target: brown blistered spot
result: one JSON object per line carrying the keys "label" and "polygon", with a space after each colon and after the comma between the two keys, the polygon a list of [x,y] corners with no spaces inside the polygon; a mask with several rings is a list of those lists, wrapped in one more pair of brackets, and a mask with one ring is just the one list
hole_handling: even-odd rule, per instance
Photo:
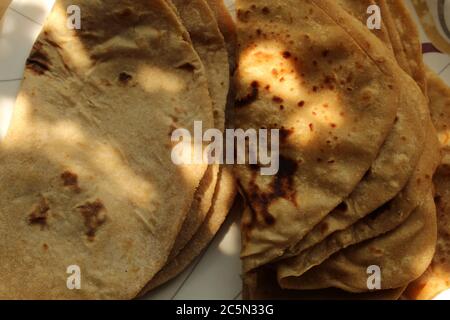
{"label": "brown blistered spot", "polygon": [[249,105],[255,101],[256,101],[259,95],[259,84],[257,81],[253,81],[251,84],[251,89],[250,87],[251,92],[244,97],[240,99],[236,100],[235,105],[236,108],[240,108]]}
{"label": "brown blistered spot", "polygon": [[243,11],[239,9],[237,11],[237,16],[238,20],[242,21],[243,22],[247,22],[249,18],[250,12],[250,11],[246,10],[248,11]]}
{"label": "brown blistered spot", "polygon": [[42,230],[47,224],[48,212],[50,208],[47,201],[44,197],[42,197],[38,204],[36,204],[32,211],[29,215],[28,221],[30,225],[40,225]]}
{"label": "brown blistered spot", "polygon": [[313,86],[313,92],[317,92],[318,91],[318,87],[317,86]]}
{"label": "brown blistered spot", "polygon": [[276,103],[283,103],[284,101],[281,97],[277,96],[274,96],[272,100]]}
{"label": "brown blistered spot", "polygon": [[284,108],[284,105],[281,105],[279,106],[280,110],[284,110],[285,106]]}
{"label": "brown blistered spot", "polygon": [[256,32],[257,35],[260,36],[262,35],[262,30],[261,29],[257,29]]}
{"label": "brown blistered spot", "polygon": [[47,251],[49,248],[47,244],[45,243],[44,242],[43,246],[42,246],[44,251]]}
{"label": "brown blistered spot", "polygon": [[273,185],[274,192],[277,197],[285,197],[294,202],[296,201],[292,194],[293,190],[293,178],[298,169],[298,165],[296,161],[280,155],[279,164],[279,170],[275,178]]}
{"label": "brown blistered spot", "polygon": [[301,101],[299,102],[298,103],[299,108],[300,107],[304,107],[305,105],[305,101]]}
{"label": "brown blistered spot", "polygon": [[78,184],[78,176],[75,174],[69,171],[66,171],[61,174],[61,178],[63,181],[63,185],[66,187],[71,187],[75,192],[79,193],[81,190]]}
{"label": "brown blistered spot", "polygon": [[284,51],[282,54],[283,58],[288,59],[291,57],[291,53],[287,51]]}
{"label": "brown blistered spot", "polygon": [[334,123],[332,123],[329,125],[333,128],[336,128],[338,126]]}
{"label": "brown blistered spot", "polygon": [[265,88],[265,90],[270,91],[271,86],[270,85],[266,85]]}
{"label": "brown blistered spot", "polygon": [[283,143],[287,141],[290,136],[294,133],[294,128],[288,129],[287,129],[283,127],[283,128],[280,129],[280,141]]}
{"label": "brown blistered spot", "polygon": [[269,14],[270,14],[270,9],[267,7],[263,7],[262,9],[262,13],[266,15]]}
{"label": "brown blistered spot", "polygon": [[[298,168],[298,164],[293,160],[283,156],[280,156],[279,171],[270,185],[270,191],[266,193],[260,192],[260,191],[254,180],[250,182],[248,192],[249,196],[247,200],[253,216],[250,225],[247,227],[251,227],[251,224],[258,220],[258,217],[261,217],[266,225],[274,225],[276,222],[275,218],[270,214],[269,209],[270,204],[275,200],[279,198],[284,198],[292,202],[297,206],[293,182],[294,176]],[[257,172],[254,171],[253,179],[256,179]]]}
{"label": "brown blistered spot", "polygon": [[118,78],[121,83],[125,85],[129,83],[132,79],[132,76],[129,74],[125,72],[122,72],[120,73]]}
{"label": "brown blistered spot", "polygon": [[324,50],[322,53],[322,55],[324,58],[328,56],[330,52],[329,50]]}
{"label": "brown blistered spot", "polygon": [[99,227],[103,225],[106,221],[105,208],[102,202],[98,199],[93,202],[88,202],[85,204],[78,207],[85,220],[85,225],[88,229],[86,233],[90,241],[94,241],[96,233]]}
{"label": "brown blistered spot", "polygon": [[315,131],[314,130],[314,124],[312,123],[310,123],[309,126],[311,132]]}
{"label": "brown blistered spot", "polygon": [[38,42],[34,45],[32,52],[26,62],[26,67],[31,70],[40,75],[44,74],[45,72],[49,71],[51,63],[48,57],[42,50],[42,43]]}

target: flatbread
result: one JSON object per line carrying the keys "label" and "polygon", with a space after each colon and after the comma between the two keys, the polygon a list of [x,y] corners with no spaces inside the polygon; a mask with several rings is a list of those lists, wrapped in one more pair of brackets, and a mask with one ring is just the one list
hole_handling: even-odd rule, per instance
{"label": "flatbread", "polygon": [[[224,131],[225,125],[225,111],[230,81],[228,57],[224,40],[213,14],[205,0],[173,0],[168,2],[173,4],[189,34],[195,49],[199,55],[205,68],[209,86],[209,91],[213,102],[214,120],[214,124],[215,128]],[[218,164],[210,165],[206,173],[199,186],[188,214],[169,257],[169,261],[173,260],[179,252],[183,249],[199,228],[205,219],[211,207],[215,189],[218,180],[219,168]]]}
{"label": "flatbread", "polygon": [[13,1],[11,0],[2,0],[0,4],[0,21],[2,20],[3,16],[8,8],[10,4]]}
{"label": "flatbread", "polygon": [[436,251],[435,255],[431,264],[427,271],[417,280],[410,285],[405,293],[406,299],[423,300],[427,300],[432,299],[442,292],[450,288],[450,199],[450,141],[449,137],[450,117],[450,88],[445,84],[441,78],[432,71],[427,71],[428,89],[428,93],[430,100],[430,106],[433,122],[438,132],[441,146],[444,156],[440,167],[436,173],[434,180],[436,191],[436,195],[435,199],[437,211],[438,237]]}
{"label": "flatbread", "polygon": [[[380,7],[378,0],[357,0],[359,1],[351,0],[338,0],[337,3],[345,10],[352,15],[358,20],[366,25],[367,22],[370,16],[368,13],[368,8],[373,5],[377,5]],[[381,25],[381,29],[372,29],[371,32],[375,34],[381,41],[387,45],[389,50],[393,51],[388,30],[383,16],[382,14]]]}
{"label": "flatbread", "polygon": [[222,167],[212,207],[201,227],[190,241],[176,257],[173,261],[168,264],[151,280],[141,292],[140,296],[144,295],[174,278],[189,266],[201,253],[208,245],[212,240],[222,225],[229,212],[240,212],[241,203],[237,203],[231,210],[237,191],[234,177],[229,167]]}
{"label": "flatbread", "polygon": [[[405,186],[413,172],[423,151],[423,146],[425,139],[425,128],[421,125],[425,121],[429,121],[429,113],[426,100],[421,91],[417,87],[414,81],[400,71],[398,75],[402,78],[401,99],[395,125],[381,149],[379,154],[368,172],[352,193],[339,207],[335,209],[324,219],[295,246],[285,254],[283,258],[295,256],[319,243],[337,231],[344,230],[356,222],[384,205],[398,194]],[[367,17],[367,7],[376,3],[370,0],[364,1],[340,0],[338,4],[365,24]],[[328,244],[321,244],[312,251],[320,250],[320,257],[328,257],[329,253],[340,248],[328,245],[333,238],[326,241]],[[381,30],[373,31],[385,44],[390,44],[385,25]],[[415,206],[405,203],[403,207],[411,212]],[[315,255],[311,253],[302,253],[302,257]],[[391,229],[396,228],[394,223]],[[304,263],[308,260],[301,259]],[[354,238],[360,238],[356,234]]]}
{"label": "flatbread", "polygon": [[229,11],[222,0],[207,0],[208,4],[213,11],[218,22],[219,28],[223,35],[225,39],[230,60],[230,65],[234,70],[234,66],[236,57],[236,48],[237,42],[236,27],[232,17],[231,16]]}
{"label": "flatbread", "polygon": [[264,267],[254,271],[253,271],[245,278],[243,294],[243,298],[247,300],[328,300],[398,300],[406,288],[401,288],[389,290],[381,290],[356,294],[333,288],[317,290],[307,290],[303,291],[297,290],[289,290],[281,289],[278,285],[276,277],[276,272],[268,267]]}
{"label": "flatbread", "polygon": [[[405,140],[415,136],[400,135],[395,145],[384,146],[388,155],[384,163],[385,167],[377,171],[377,167],[373,167],[372,176],[362,181],[352,195],[356,193],[357,197],[346,200],[346,210],[335,210],[329,215],[308,234],[302,242],[304,245],[313,244],[293,258],[281,261],[279,265],[279,277],[283,278],[302,275],[306,271],[319,264],[336,252],[351,245],[367,240],[392,230],[399,226],[409,215],[412,211],[422,203],[424,198],[431,188],[431,178],[436,168],[439,156],[436,151],[436,144],[430,143],[431,137],[427,141],[427,146],[423,149],[423,139],[418,146],[417,141]],[[400,149],[404,148],[406,144],[418,149],[419,154],[408,154],[412,165],[417,164],[410,175],[406,176],[404,181],[408,183],[405,189],[399,194],[393,194],[395,198],[379,207],[374,207],[367,210],[367,204],[376,204],[372,198],[377,198],[379,193],[383,197],[387,189],[393,186],[378,184],[381,190],[377,190],[376,186],[377,180],[373,174],[386,175],[383,171],[387,169],[393,173],[408,165],[404,163],[400,166],[395,165],[396,159],[389,158],[389,151],[394,154]],[[421,106],[422,110],[426,109],[426,102],[421,92],[412,79],[405,75],[405,86],[402,90],[404,104],[400,109],[412,110],[417,106]],[[423,114],[414,121],[408,122],[412,120],[407,116],[400,121],[404,121],[403,125],[410,125],[417,130],[420,126],[417,122],[429,121],[429,116],[424,118]],[[367,189],[366,185],[370,186],[374,182],[373,190]],[[417,180],[423,180],[422,184],[417,184]],[[404,145],[399,147],[403,140]],[[409,158],[402,160],[407,162]],[[421,159],[417,162],[419,155]],[[411,173],[408,169],[407,173]]]}
{"label": "flatbread", "polygon": [[[382,207],[363,220],[357,223],[348,229],[333,235],[312,249],[281,265],[278,276],[282,286],[286,288],[304,289],[308,285],[304,285],[305,281],[321,278],[317,283],[317,288],[327,287],[331,283],[339,282],[340,280],[330,279],[324,280],[327,276],[326,265],[337,264],[338,255],[327,260],[323,265],[313,269],[308,273],[303,273],[321,263],[333,253],[352,244],[376,237],[397,227],[406,219],[413,208],[418,205],[424,197],[432,188],[430,182],[440,159],[435,132],[429,116],[429,111],[422,102],[417,104],[421,107],[422,121],[429,134],[427,145],[422,159],[415,174],[411,179],[406,189],[390,204],[388,210]],[[411,70],[411,66],[416,66],[420,69],[423,65],[420,46],[412,45],[420,41],[412,37],[418,38],[418,34],[413,29],[407,45],[401,48],[408,61],[417,59],[421,62],[408,64],[407,70]],[[406,26],[416,27],[409,23],[410,17],[401,5],[396,7],[391,5],[391,13],[395,13],[396,18],[406,25],[393,25],[404,32]],[[412,91],[420,102],[420,93],[415,93],[414,85],[411,81],[403,77],[408,97]],[[423,83],[422,78],[418,72],[415,80]],[[368,290],[365,286],[359,289],[363,291]],[[416,181],[421,181],[421,185],[416,185]],[[346,267],[343,263],[340,268],[345,269]],[[350,248],[344,252],[351,252],[352,248]],[[402,57],[396,53],[396,58]],[[414,71],[410,74],[414,77]],[[414,279],[414,273],[410,279]],[[420,256],[420,252],[415,253]],[[389,287],[389,283],[384,284]],[[333,277],[328,275],[329,279]]]}
{"label": "flatbread", "polygon": [[[203,121],[205,129],[213,126],[213,113],[204,69],[180,21],[164,1],[119,1],[57,0],[27,62],[24,80],[15,107],[9,132],[0,145],[0,182],[2,193],[0,200],[0,230],[2,237],[0,248],[0,298],[31,299],[133,299],[142,288],[164,265],[192,201],[196,189],[207,165],[176,166],[171,159],[171,133],[176,128],[193,128],[193,119]],[[81,31],[66,28],[66,7],[71,4],[80,6],[83,15]],[[81,290],[69,290],[68,286],[78,267],[81,274]]]}
{"label": "flatbread", "polygon": [[[419,86],[424,94],[427,95],[427,87],[425,66],[422,55],[422,45],[420,39],[418,28],[405,4],[404,0],[382,0],[386,1],[389,12],[392,14],[394,24],[401,41],[401,45],[398,49],[402,49],[406,58],[406,62],[408,66],[409,73]],[[396,57],[399,52],[395,51]],[[403,56],[401,52],[399,56]]]}
{"label": "flatbread", "polygon": [[289,288],[308,290],[334,287],[350,292],[368,292],[367,282],[368,278],[367,269],[371,265],[379,266],[381,270],[381,285],[383,290],[404,287],[421,276],[429,266],[435,252],[436,236],[436,211],[431,191],[424,204],[414,211],[404,224],[390,233],[367,242],[362,243],[340,252],[317,267],[304,274],[299,278],[289,280]]}
{"label": "flatbread", "polygon": [[[296,257],[279,263],[278,268],[278,279],[282,287],[288,289],[318,289],[332,287],[340,288],[352,292],[363,292],[367,291],[366,281],[362,286],[362,269],[364,269],[364,276],[367,282],[367,268],[371,265],[377,265],[383,268],[383,289],[392,289],[407,285],[423,273],[427,267],[427,254],[434,253],[435,224],[435,209],[429,204],[424,208],[423,202],[427,199],[432,198],[432,177],[440,160],[434,130],[430,129],[430,134],[420,161],[406,188],[387,206],[381,208],[347,229],[337,232],[311,249]],[[411,246],[408,253],[412,256],[406,255],[405,246]],[[350,273],[356,272],[357,266],[359,273],[354,273],[354,282]],[[404,283],[399,285],[395,281],[401,281],[405,279]],[[394,279],[386,278],[385,274],[391,277],[391,271]],[[398,271],[400,265],[405,271]],[[416,243],[413,247],[412,238]],[[426,264],[419,264],[422,260]],[[413,270],[413,274],[407,272]],[[402,276],[396,274],[400,272]],[[414,255],[415,259],[410,258]]]}
{"label": "flatbread", "polygon": [[[329,11],[328,6],[337,6],[330,1],[258,1],[238,1],[238,40],[240,47],[240,57],[237,78],[238,102],[236,108],[236,126],[244,129],[253,128],[282,128],[280,171],[276,177],[263,177],[252,167],[237,166],[236,170],[241,186],[250,206],[252,214],[244,216],[243,234],[244,240],[242,255],[245,273],[279,257],[290,247],[299,241],[320,221],[349,195],[370,167],[394,124],[399,101],[398,82],[392,62],[384,58],[388,55],[387,50],[375,36],[368,34],[359,22],[349,24],[347,30],[341,26],[349,20]],[[364,72],[353,72],[360,67]],[[292,39],[304,39],[300,43]]]}

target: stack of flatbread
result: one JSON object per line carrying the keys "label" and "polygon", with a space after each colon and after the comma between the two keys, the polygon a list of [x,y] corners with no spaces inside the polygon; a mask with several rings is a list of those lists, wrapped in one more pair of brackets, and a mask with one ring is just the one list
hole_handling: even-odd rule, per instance
{"label": "stack of flatbread", "polygon": [[[245,299],[429,299],[450,287],[450,90],[436,75],[424,68],[418,32],[402,0],[237,0],[237,23],[236,27],[222,0],[57,0],[26,63],[25,74],[7,136],[0,143],[0,299],[129,299],[140,297],[178,275],[197,257],[214,237],[235,203],[236,180],[245,203],[242,215],[242,253]],[[176,164],[171,157],[176,144],[172,136],[179,128],[194,135],[194,123],[200,122],[205,129],[278,129],[279,135],[268,137],[272,143],[279,137],[278,171],[274,176],[261,175],[262,164],[227,166],[211,163]],[[191,141],[182,141],[185,150],[195,149]],[[81,14],[81,26],[77,28],[77,12]]]}
{"label": "stack of flatbread", "polygon": [[[261,176],[254,165],[237,166],[235,170],[241,192],[247,203],[242,222],[242,252],[244,287],[244,297],[250,299],[398,299],[409,285],[406,298],[430,298],[450,287],[449,242],[449,169],[445,158],[436,178],[438,217],[436,211],[433,177],[441,161],[441,149],[448,146],[450,120],[449,89],[424,67],[418,31],[402,0],[338,0],[237,0],[237,52],[235,126],[243,129],[267,128],[280,130],[280,168],[275,176]],[[439,129],[440,144],[435,126]]]}
{"label": "stack of flatbread", "polygon": [[13,0],[5,0],[0,3],[0,31],[1,31],[3,23],[3,19],[4,15],[5,14],[7,9],[12,1]]}
{"label": "stack of flatbread", "polygon": [[[204,249],[216,233],[232,206],[236,189],[231,170],[217,164],[176,165],[171,158],[174,143],[171,138],[175,129],[186,129],[193,135],[194,121],[202,121],[203,130],[210,128],[224,130],[227,96],[229,91],[230,65],[226,42],[218,26],[229,23],[218,2],[201,0],[103,0],[57,0],[27,61],[24,78],[7,136],[0,144],[0,235],[0,298],[25,299],[130,299],[143,294],[176,276]],[[81,13],[81,28],[76,28],[76,12]]]}

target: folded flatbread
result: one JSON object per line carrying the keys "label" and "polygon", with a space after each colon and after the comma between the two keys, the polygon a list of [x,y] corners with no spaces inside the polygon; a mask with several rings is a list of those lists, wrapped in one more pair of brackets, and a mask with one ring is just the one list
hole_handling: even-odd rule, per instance
{"label": "folded flatbread", "polygon": [[[27,62],[24,80],[15,107],[9,132],[0,145],[0,230],[2,237],[0,248],[0,298],[29,299],[133,299],[144,286],[164,266],[207,165],[174,165],[171,158],[172,147],[171,134],[175,128],[193,128],[193,120],[203,121],[204,128],[213,127],[213,112],[204,68],[181,22],[164,1],[116,0],[95,1],[79,0],[73,1],[57,0]],[[67,8],[70,4],[79,6],[82,13],[82,26],[81,30],[67,28]]]}
{"label": "folded flatbread", "polygon": [[[205,68],[206,74],[208,79],[209,91],[213,103],[214,123],[215,128],[224,131],[225,125],[225,110],[227,102],[230,80],[228,56],[224,40],[214,15],[205,0],[173,0],[169,2],[180,17],[189,34],[195,49],[199,55]],[[215,189],[218,181],[218,177],[220,168],[218,164],[212,164],[209,167],[198,188],[189,212],[185,220],[169,257],[169,261],[173,260],[186,245],[202,224],[211,208]]]}
{"label": "folded flatbread", "polygon": [[243,216],[243,247],[242,256],[246,272],[280,257],[300,240],[333,209],[337,207],[351,192],[367,172],[394,125],[399,103],[399,84],[392,62],[384,58],[388,54],[386,48],[358,22],[349,24],[347,29],[342,27],[349,19],[329,14],[328,5],[335,5],[330,1],[260,1],[242,0],[237,2],[239,57],[237,77],[236,127],[245,129],[254,128],[281,128],[280,156],[280,170],[275,177],[261,176],[254,166],[237,166],[236,171],[244,195],[250,207],[249,213]]}
{"label": "folded flatbread", "polygon": [[159,272],[146,286],[140,293],[141,296],[158,287],[170,280],[174,278],[189,266],[202,252],[209,244],[219,230],[228,214],[232,212],[240,214],[241,210],[241,206],[240,202],[232,209],[237,190],[234,177],[229,167],[223,167],[219,177],[212,206],[205,220],[193,237],[178,255]]}
{"label": "folded flatbread", "polygon": [[236,33],[236,27],[232,17],[228,9],[225,5],[223,0],[207,0],[210,7],[213,11],[217,20],[220,29],[223,35],[226,42],[227,47],[230,60],[230,65],[234,70],[234,66],[236,55],[236,40],[237,42]]}

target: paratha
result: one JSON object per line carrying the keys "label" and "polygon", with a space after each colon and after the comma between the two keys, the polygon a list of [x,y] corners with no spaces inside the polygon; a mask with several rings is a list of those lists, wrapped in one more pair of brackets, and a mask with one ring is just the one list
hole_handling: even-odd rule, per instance
{"label": "paratha", "polygon": [[[133,299],[142,288],[164,265],[205,170],[207,164],[175,166],[171,158],[172,147],[171,134],[177,128],[193,128],[193,120],[203,121],[204,128],[213,127],[213,111],[204,68],[178,18],[162,0],[145,1],[127,0],[90,1],[84,0],[57,0],[27,62],[24,80],[15,107],[10,129],[0,147],[0,181],[2,193],[0,200],[0,230],[3,240],[0,246],[0,298],[29,299]],[[82,13],[82,28],[71,30],[66,27],[67,16],[66,9],[69,5],[79,5]],[[69,290],[70,272],[78,268],[81,273],[81,289]]]}

